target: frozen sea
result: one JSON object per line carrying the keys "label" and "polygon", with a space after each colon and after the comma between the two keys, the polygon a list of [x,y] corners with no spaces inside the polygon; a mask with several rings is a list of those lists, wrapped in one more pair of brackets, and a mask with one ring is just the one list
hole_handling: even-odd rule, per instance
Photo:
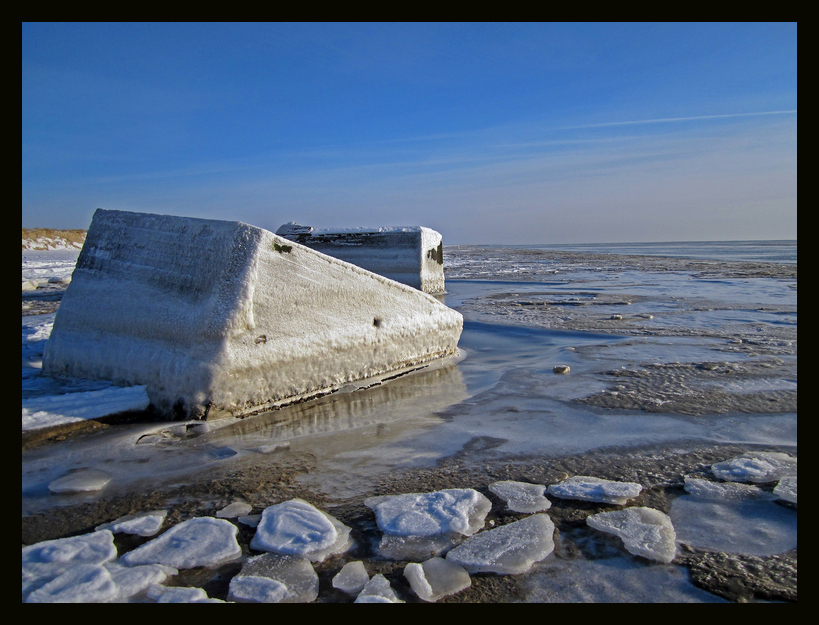
{"label": "frozen sea", "polygon": [[[24,518],[168,485],[176,490],[209,470],[236,471],[263,458],[311,457],[310,470],[297,474],[292,485],[321,499],[330,512],[400,482],[400,475],[507,475],[533,480],[549,473],[525,467],[548,467],[552,459],[584,458],[586,474],[612,475],[602,460],[611,454],[655,459],[661,466],[698,449],[763,450],[797,454],[797,246],[795,241],[758,241],[529,246],[445,246],[446,294],[440,298],[465,316],[460,356],[365,390],[334,395],[241,420],[202,424],[132,423],[25,449],[22,458],[22,505]],[[22,386],[23,432],[104,417],[104,413],[145,408],[140,388],[123,389],[87,380],[54,381],[40,375],[42,354],[60,298],[77,257],[77,251],[23,252]],[[723,599],[691,584],[685,568],[676,564],[650,565],[607,547],[596,558],[549,557],[520,579],[513,601],[718,601]],[[747,503],[699,504],[726,527],[725,539],[701,547],[716,552],[752,557],[774,556],[796,550],[796,510],[768,502]],[[102,491],[72,495],[52,494],[47,485],[64,476],[87,470],[101,471],[111,479]],[[697,535],[696,504],[682,498],[677,513],[669,503],[671,517],[688,524],[680,534]],[[667,476],[659,476],[650,485],[674,493]],[[564,539],[583,543],[571,530]],[[569,373],[554,373],[557,366],[569,366]]]}

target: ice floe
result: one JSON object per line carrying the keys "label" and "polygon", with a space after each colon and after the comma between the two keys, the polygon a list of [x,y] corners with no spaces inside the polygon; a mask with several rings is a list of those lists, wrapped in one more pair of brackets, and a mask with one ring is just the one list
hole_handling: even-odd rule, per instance
{"label": "ice floe", "polygon": [[236,538],[238,528],[227,520],[208,517],[195,517],[173,527],[158,537],[123,555],[121,561],[128,565],[149,564],[162,564],[179,569],[185,569],[204,566],[211,567],[240,558],[242,552]]}
{"label": "ice floe", "polygon": [[280,603],[287,597],[288,591],[286,585],[269,577],[238,575],[230,581],[228,599],[235,602],[246,603]]}
{"label": "ice floe", "polygon": [[483,527],[485,518],[491,508],[491,503],[484,495],[473,489],[449,489],[426,493],[415,493],[367,498],[364,504],[375,511],[377,524],[382,531],[393,536],[431,536],[453,532],[467,536],[471,535]]}
{"label": "ice floe", "polygon": [[500,481],[489,485],[489,490],[506,502],[509,510],[522,513],[534,513],[544,511],[551,507],[551,502],[544,495],[545,485],[513,481]]}
{"label": "ice floe", "polygon": [[736,501],[748,499],[772,499],[775,498],[758,487],[749,484],[716,482],[690,476],[684,476],[684,488],[688,494],[702,500],[729,501]]}
{"label": "ice floe", "polygon": [[447,553],[446,560],[459,565],[471,573],[484,572],[492,572],[500,574],[518,574],[528,571],[534,562],[538,562],[548,556],[554,549],[554,536],[555,526],[547,514],[535,514],[524,519],[493,529],[478,533]]}
{"label": "ice floe", "polygon": [[137,535],[145,537],[157,535],[167,515],[168,510],[158,510],[122,516],[114,521],[97,526],[96,531],[109,530],[113,533],[124,533]]}
{"label": "ice floe", "polygon": [[154,584],[147,590],[147,596],[152,599],[157,603],[224,603],[223,601],[209,597],[203,589],[195,587],[168,587],[158,584]]}
{"label": "ice floe", "polygon": [[418,597],[427,602],[434,602],[443,597],[457,593],[471,585],[471,579],[468,572],[459,565],[439,557],[434,557],[422,563],[409,563],[404,570],[404,576],[409,582],[412,589]]}
{"label": "ice floe", "polygon": [[777,481],[788,475],[795,475],[797,471],[797,459],[781,452],[749,452],[711,466],[711,471],[717,478],[728,481],[764,483]]}
{"label": "ice floe", "polygon": [[178,570],[172,567],[161,565],[141,565],[130,567],[121,565],[117,562],[112,562],[104,565],[110,574],[117,588],[117,593],[114,597],[107,599],[107,603],[126,602],[132,598],[143,593],[154,584],[162,584],[167,578],[177,574]]}
{"label": "ice floe", "polygon": [[358,595],[370,579],[370,577],[362,561],[353,561],[345,564],[339,572],[333,578],[332,583],[333,587],[351,595]]}
{"label": "ice floe", "polygon": [[25,591],[27,583],[37,579],[52,579],[71,568],[81,565],[90,564],[101,565],[116,559],[117,551],[113,541],[113,534],[109,531],[105,530],[77,536],[45,541],[22,548],[22,566],[23,586]]}
{"label": "ice floe", "polygon": [[672,561],[676,552],[676,534],[670,518],[662,512],[651,508],[641,507],[633,507],[625,509],[599,513],[586,518],[589,526],[604,532],[613,534],[621,538],[627,551],[632,554],[667,563]]}
{"label": "ice floe", "polygon": [[[292,603],[303,603],[315,601],[319,591],[319,579],[310,561],[304,558],[270,553],[266,553],[248,559],[231,582],[231,593],[235,586],[237,600],[258,601],[263,595],[269,599],[277,598],[279,594],[279,586],[260,582],[245,582],[240,578],[266,578],[280,584],[285,590],[284,595],[275,602]],[[257,599],[238,599],[245,596]],[[259,594],[254,595],[253,587]]]}
{"label": "ice floe", "polygon": [[404,601],[400,600],[391,586],[390,582],[381,574],[376,574],[370,579],[356,598],[355,603],[404,603]]}
{"label": "ice floe", "polygon": [[236,518],[248,515],[248,513],[252,511],[252,506],[244,502],[233,502],[216,513],[216,518]]}
{"label": "ice floe", "polygon": [[103,566],[96,564],[80,564],[71,567],[66,571],[29,594],[26,603],[95,603],[104,602],[115,597],[117,593],[117,588],[108,570]]}
{"label": "ice floe", "polygon": [[631,499],[638,496],[642,489],[642,485],[632,482],[624,482],[614,481],[588,476],[572,476],[558,483],[550,485],[547,490],[550,494],[561,498],[624,505]]}
{"label": "ice floe", "polygon": [[250,545],[252,549],[307,558],[314,562],[320,562],[328,557],[348,550],[352,545],[349,528],[330,515],[318,509],[300,498],[267,507],[263,512],[262,516]]}

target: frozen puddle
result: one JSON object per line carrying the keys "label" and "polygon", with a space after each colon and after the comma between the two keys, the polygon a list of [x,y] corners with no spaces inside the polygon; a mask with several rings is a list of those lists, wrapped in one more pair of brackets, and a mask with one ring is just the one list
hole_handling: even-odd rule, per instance
{"label": "frozen puddle", "polygon": [[797,547],[797,511],[777,504],[777,496],[755,486],[735,483],[717,483],[694,478],[686,478],[686,489],[689,494],[679,497],[673,501],[669,515],[676,531],[678,541],[696,548],[729,553],[757,556],[767,556],[779,554]]}
{"label": "frozen puddle", "polygon": [[692,585],[686,568],[673,565],[643,564],[624,558],[608,558],[595,560],[570,560],[550,559],[541,564],[527,577],[525,603],[724,603],[728,601]]}

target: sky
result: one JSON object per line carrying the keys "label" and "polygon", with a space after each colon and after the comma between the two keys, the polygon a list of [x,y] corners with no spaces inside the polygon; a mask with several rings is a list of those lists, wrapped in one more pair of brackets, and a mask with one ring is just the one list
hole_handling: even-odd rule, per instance
{"label": "sky", "polygon": [[626,23],[218,24],[22,23],[22,227],[87,228],[96,207],[239,221],[273,230],[290,220],[318,228],[423,225],[442,232],[445,244],[528,244],[797,238],[797,31],[795,23]]}

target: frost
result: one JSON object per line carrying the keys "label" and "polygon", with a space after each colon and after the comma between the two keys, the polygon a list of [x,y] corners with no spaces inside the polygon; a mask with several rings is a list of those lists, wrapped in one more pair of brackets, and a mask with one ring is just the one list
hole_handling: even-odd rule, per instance
{"label": "frost", "polygon": [[354,561],[344,565],[337,575],[333,578],[332,583],[333,587],[351,595],[357,595],[365,587],[370,578],[362,561]]}
{"label": "frost", "polygon": [[506,502],[509,510],[522,513],[532,513],[544,511],[551,507],[551,503],[544,495],[545,485],[534,484],[512,481],[500,481],[489,485],[489,490]]}
{"label": "frost", "polygon": [[554,536],[555,526],[547,514],[535,514],[522,520],[476,534],[457,547],[448,552],[446,556],[447,561],[460,565],[470,573],[491,572],[502,574],[518,574],[528,571],[534,562],[538,562],[548,556],[554,549]]}
{"label": "frost", "polygon": [[471,585],[471,580],[469,575],[463,567],[442,558],[434,557],[420,564],[416,563],[409,563],[404,570],[404,576],[408,580],[413,591],[423,600],[429,602],[434,602],[443,597],[457,593]]}
{"label": "frost", "polygon": [[633,507],[620,510],[600,513],[587,517],[587,524],[595,529],[616,535],[623,540],[626,550],[634,555],[638,555],[649,559],[667,563],[672,561],[676,552],[676,536],[674,528],[668,516],[658,510],[642,507]]}
{"label": "frost", "polygon": [[127,565],[150,564],[162,564],[179,569],[185,569],[204,566],[211,567],[236,559],[241,556],[241,548],[236,539],[237,527],[228,521],[209,517],[196,517],[175,526],[156,538],[122,556],[121,561]]}
{"label": "frost", "polygon": [[642,489],[642,485],[631,482],[622,482],[587,476],[573,476],[548,487],[548,493],[561,498],[625,505],[631,499],[639,495]]}
{"label": "frost", "polygon": [[777,481],[788,475],[794,475],[797,470],[797,459],[780,452],[749,452],[723,462],[717,463],[711,466],[711,471],[717,478],[730,481],[764,483]]}
{"label": "frost", "polygon": [[390,496],[372,497],[365,500],[364,504],[375,511],[377,524],[382,531],[394,536],[431,536],[453,532],[467,536],[471,535],[483,527],[485,517],[491,508],[491,502],[483,495],[472,489],[450,489],[426,493],[414,493]]}
{"label": "frost", "polygon": [[300,499],[295,499],[271,506],[264,510],[255,535],[250,544],[251,548],[260,551],[267,551],[284,555],[293,555],[307,558],[314,562],[319,562],[332,555],[344,552],[351,547],[350,528],[342,524],[338,520]]}

